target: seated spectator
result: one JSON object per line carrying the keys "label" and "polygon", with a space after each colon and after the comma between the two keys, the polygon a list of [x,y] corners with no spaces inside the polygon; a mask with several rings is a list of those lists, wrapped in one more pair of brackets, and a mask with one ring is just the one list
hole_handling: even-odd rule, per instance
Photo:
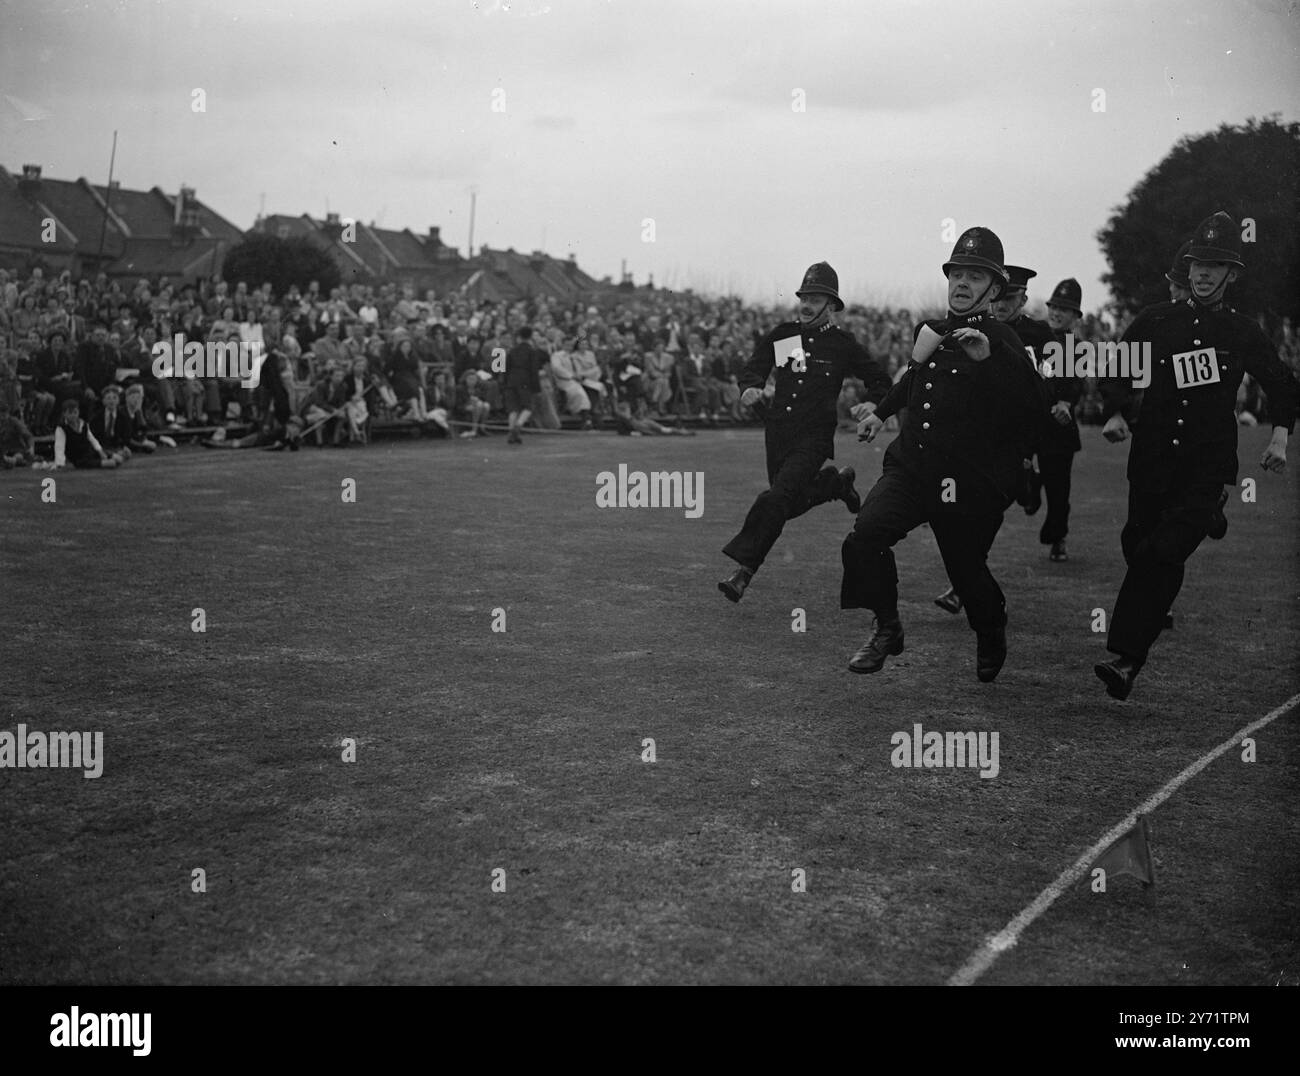
{"label": "seated spectator", "polygon": [[464,439],[487,435],[487,430],[482,427],[492,409],[486,398],[485,386],[492,383],[493,379],[489,373],[478,369],[467,369],[462,376],[459,387],[458,398],[458,410],[466,416],[470,424],[470,428],[459,435]]}
{"label": "seated spectator", "polygon": [[[133,453],[153,454],[159,444],[150,438],[151,428],[145,413],[145,393],[143,384],[136,380],[127,384],[123,392],[124,419],[126,427],[126,447]],[[159,438],[160,443],[169,443],[171,447],[176,447],[175,441],[165,435]]]}
{"label": "seated spectator", "polygon": [[89,426],[96,439],[108,453],[118,455],[123,463],[131,456],[129,441],[132,433],[131,424],[121,403],[121,389],[114,383],[104,387],[101,395],[102,405],[90,421]]}
{"label": "seated spectator", "polygon": [[570,413],[581,418],[583,429],[592,429],[591,408],[591,401],[586,392],[581,381],[576,375],[574,362],[570,352],[560,347],[555,350],[550,357],[550,371],[554,381],[556,391]]}
{"label": "seated spectator", "polygon": [[347,398],[344,382],[345,373],[342,369],[331,366],[329,373],[318,381],[304,405],[301,413],[305,426],[304,433],[314,428],[317,446],[323,445],[323,436],[329,438],[332,445],[340,447],[344,434],[344,410]]}
{"label": "seated spectator", "polygon": [[26,425],[13,413],[7,401],[0,397],[0,466],[7,470],[21,466],[29,466],[36,461],[34,448],[35,438]]}
{"label": "seated spectator", "polygon": [[97,323],[92,329],[91,338],[78,346],[74,362],[74,377],[82,386],[83,403],[92,408],[106,386],[115,382],[119,361],[118,353],[110,347],[107,327]]}
{"label": "seated spectator", "polygon": [[16,349],[0,347],[0,400],[7,404],[11,412],[18,412],[21,407],[22,392],[18,374],[20,354]]}
{"label": "seated spectator", "polygon": [[710,351],[709,367],[712,380],[718,386],[719,402],[719,411],[725,411],[734,421],[740,418],[739,408],[740,392],[737,375],[731,371],[725,356],[721,350],[715,349]]}
{"label": "seated spectator", "polygon": [[41,316],[36,304],[36,293],[29,291],[23,294],[20,308],[13,313],[11,320],[11,330],[15,337],[21,338],[33,330],[42,333]]}
{"label": "seated spectator", "polygon": [[83,385],[74,378],[74,356],[67,346],[68,335],[64,329],[57,328],[47,335],[47,348],[37,356],[37,387],[61,401],[71,398],[81,401]]}
{"label": "seated spectator", "polygon": [[586,346],[580,337],[575,339],[573,348],[570,355],[575,377],[586,392],[593,407],[603,402],[607,394],[602,368],[594,350]]}
{"label": "seated spectator", "polygon": [[420,378],[419,362],[415,354],[413,342],[409,336],[404,335],[391,351],[384,373],[400,404],[408,408],[407,414],[401,417],[424,423],[429,420],[425,400],[425,391]]}
{"label": "seated spectator", "polygon": [[[30,400],[30,419],[33,429],[39,434],[52,431],[51,417],[57,401],[53,393],[40,387],[37,360],[43,349],[39,332],[33,328],[23,340],[19,341],[16,364],[16,374],[22,398]],[[21,405],[15,412],[21,410]]]}
{"label": "seated spectator", "polygon": [[81,418],[79,400],[72,398],[63,400],[60,422],[55,432],[53,469],[62,469],[70,466],[81,469],[116,468],[120,462],[118,457],[105,451],[91,432],[87,423]]}
{"label": "seated spectator", "polygon": [[658,416],[664,417],[672,399],[673,387],[672,376],[675,363],[672,354],[661,348],[644,351],[643,358],[645,374],[643,380],[647,400]]}
{"label": "seated spectator", "polygon": [[610,369],[615,388],[616,398],[628,402],[634,413],[641,415],[646,412],[646,398],[643,386],[643,370],[636,364],[635,355],[631,350],[625,350],[610,361]]}
{"label": "seated spectator", "polygon": [[343,362],[345,357],[341,340],[341,329],[338,321],[331,321],[326,324],[324,335],[313,342],[312,348],[317,365],[313,375],[318,379],[323,373],[324,364],[328,362],[337,365]]}
{"label": "seated spectator", "polygon": [[345,399],[344,409],[350,441],[365,445],[367,441],[366,426],[370,418],[365,395],[376,386],[367,369],[367,361],[363,354],[353,360],[351,370],[344,379]]}

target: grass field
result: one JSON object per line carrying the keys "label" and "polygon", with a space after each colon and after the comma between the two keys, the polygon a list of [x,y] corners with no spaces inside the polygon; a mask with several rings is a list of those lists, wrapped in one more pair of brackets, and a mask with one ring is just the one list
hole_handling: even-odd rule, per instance
{"label": "grass field", "polygon": [[[898,546],[907,651],[874,677],[851,675],[845,662],[870,631],[868,615],[838,610],[839,544],[852,520],[837,503],[792,522],[742,604],[728,604],[714,586],[731,565],[720,553],[763,483],[761,432],[739,429],[660,439],[571,434],[453,443],[406,442],[288,454],[180,451],[110,472],[57,474],[57,503],[42,503],[38,471],[0,474],[1,730],[103,730],[103,776],[58,769],[0,769],[0,983],[941,983],[1114,823],[1187,765],[1300,690],[1297,463],[1281,479],[1258,470],[1266,431],[1242,430],[1242,475],[1258,478],[1259,503],[1230,502],[1228,539],[1204,544],[1192,560],[1176,616],[1127,704],[1109,701],[1091,669],[1105,650],[1091,611],[1111,608],[1120,583],[1125,451],[1088,430],[1076,467],[1070,562],[1053,566],[1020,509],[1009,512],[991,560],[1010,602],[1010,659],[995,685],[977,683],[970,629],[930,604],[947,583],[928,529]],[[1259,733],[1255,763],[1230,750],[1151,816],[1157,886],[1114,877],[1103,895],[1075,885],[980,980],[994,984],[1299,984],[1300,715],[1293,711]],[[622,463],[639,470],[703,471],[705,511],[596,508],[596,474]],[[919,722],[927,730],[998,731],[1000,771],[894,769],[890,736]],[[864,491],[878,474],[881,449],[841,436],[839,462],[855,464]],[[791,632],[794,608],[806,611],[807,632]],[[806,871],[807,892],[792,892],[792,870]],[[356,503],[342,502],[343,479],[356,480]],[[206,893],[191,891],[193,869],[206,872]],[[205,610],[206,632],[191,631],[193,609]]]}

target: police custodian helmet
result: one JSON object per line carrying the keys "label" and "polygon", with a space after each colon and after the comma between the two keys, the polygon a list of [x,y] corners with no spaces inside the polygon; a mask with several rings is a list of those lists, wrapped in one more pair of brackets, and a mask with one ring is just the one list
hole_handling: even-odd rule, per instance
{"label": "police custodian helmet", "polygon": [[1193,236],[1189,250],[1184,256],[1186,261],[1221,262],[1245,268],[1241,255],[1241,238],[1239,225],[1225,212],[1219,211],[1202,221]]}
{"label": "police custodian helmet", "polygon": [[942,270],[947,277],[952,268],[962,266],[981,268],[993,273],[995,288],[994,299],[1008,286],[1009,276],[1004,265],[1004,250],[1000,239],[989,229],[977,226],[967,229],[958,239],[949,260],[943,264]]}
{"label": "police custodian helmet", "polygon": [[1179,247],[1170,270],[1164,275],[1170,283],[1186,288],[1190,287],[1190,280],[1185,259],[1192,247],[1192,240],[1188,239]]}
{"label": "police custodian helmet", "polygon": [[1046,304],[1050,307],[1058,307],[1070,310],[1078,314],[1082,314],[1081,305],[1081,286],[1075,278],[1068,278],[1059,282]]}
{"label": "police custodian helmet", "polygon": [[838,275],[828,263],[823,261],[810,266],[805,274],[800,288],[796,291],[796,295],[817,294],[829,296],[835,304],[834,310],[843,310],[845,305],[838,295]]}

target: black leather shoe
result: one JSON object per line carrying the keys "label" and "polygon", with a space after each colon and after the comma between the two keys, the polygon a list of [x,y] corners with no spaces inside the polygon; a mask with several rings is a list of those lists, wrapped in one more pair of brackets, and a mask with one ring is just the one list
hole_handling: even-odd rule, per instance
{"label": "black leather shoe", "polygon": [[1095,664],[1094,670],[1098,678],[1102,680],[1110,697],[1120,700],[1126,699],[1129,695],[1136,677],[1144,664],[1143,660],[1120,655],[1108,662]]}
{"label": "black leather shoe", "polygon": [[733,603],[738,603],[741,599],[754,574],[751,570],[740,566],[729,576],[717,584],[719,590]]}
{"label": "black leather shoe", "polygon": [[994,681],[1004,664],[1007,654],[1005,625],[990,633],[977,633],[977,655],[976,670],[979,681],[987,683]]}
{"label": "black leather shoe", "polygon": [[1065,545],[1063,541],[1059,541],[1052,544],[1049,556],[1051,561],[1056,562],[1063,562],[1068,560],[1068,555]]}
{"label": "black leather shoe", "polygon": [[950,614],[959,614],[962,608],[962,600],[956,593],[954,588],[950,587],[945,593],[934,599],[934,604]]}
{"label": "black leather shoe", "polygon": [[856,474],[854,467],[848,466],[839,470],[838,474],[840,482],[840,499],[844,501],[850,513],[855,516],[860,512],[862,503],[860,495],[854,485]]}
{"label": "black leather shoe", "polygon": [[1214,511],[1207,534],[1212,540],[1221,540],[1225,537],[1228,527],[1228,523],[1223,510],[1228,498],[1228,492],[1226,488],[1220,494],[1218,504]]}
{"label": "black leather shoe", "polygon": [[904,634],[899,620],[882,624],[877,617],[875,630],[869,641],[855,653],[849,663],[848,668],[855,673],[875,673],[883,667],[887,656],[901,654],[904,649]]}

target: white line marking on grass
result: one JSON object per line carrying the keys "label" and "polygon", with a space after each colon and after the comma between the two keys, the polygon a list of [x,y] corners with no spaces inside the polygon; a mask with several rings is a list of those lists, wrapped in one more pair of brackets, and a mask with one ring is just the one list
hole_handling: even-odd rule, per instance
{"label": "white line marking on grass", "polygon": [[1038,896],[1033,902],[1014,917],[1003,930],[989,938],[948,981],[949,986],[964,986],[973,984],[996,960],[1002,953],[1016,945],[1021,934],[1060,897],[1065,890],[1079,880],[1102,853],[1136,824],[1137,816],[1154,811],[1178,789],[1216,759],[1299,704],[1299,693],[1271,712],[1240,730],[1217,747],[1191,764],[1112,828]]}

